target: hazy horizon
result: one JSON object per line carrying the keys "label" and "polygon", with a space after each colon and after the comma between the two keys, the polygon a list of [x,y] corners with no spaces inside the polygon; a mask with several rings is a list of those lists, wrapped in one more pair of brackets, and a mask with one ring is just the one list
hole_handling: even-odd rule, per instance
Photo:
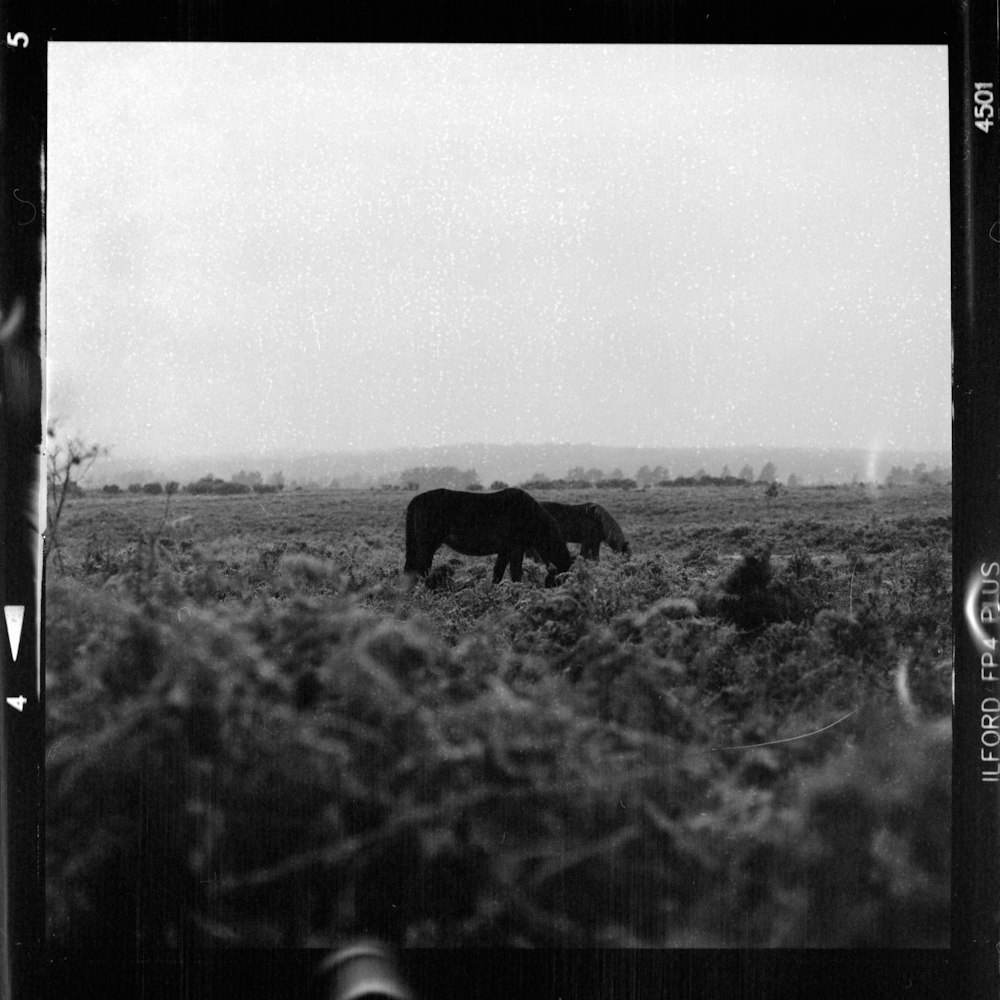
{"label": "hazy horizon", "polygon": [[872,451],[950,451],[951,391],[947,52],[943,46],[718,46],[318,45],[52,43],[49,47],[49,132],[47,194],[47,387],[51,414],[124,460],[225,454],[353,452],[472,443],[589,442],[596,446],[857,448]]}
{"label": "hazy horizon", "polygon": [[[391,445],[369,448],[341,449],[311,447],[266,450],[242,449],[238,448],[226,451],[204,452],[164,456],[163,461],[187,462],[217,456],[228,458],[254,455],[270,459],[280,459],[284,456],[295,458],[319,456],[342,456],[357,457],[398,452],[475,449],[517,449],[522,448],[634,450],[648,452],[714,451],[757,452],[772,449],[776,452],[796,451],[807,452],[849,452],[909,455],[931,454],[942,457],[951,456],[951,447],[894,447],[877,449],[857,447],[794,445],[777,445],[761,442],[752,442],[712,445],[682,445],[660,444],[640,445],[618,442],[605,443],[574,441],[503,442],[482,440],[469,440],[426,445]],[[159,456],[150,452],[121,454],[112,448],[107,457],[122,461],[143,460],[159,460]],[[99,445],[104,447],[103,442],[95,441]]]}
{"label": "hazy horizon", "polygon": [[358,452],[244,454],[236,453],[169,459],[155,457],[117,459],[113,454],[98,462],[83,485],[96,489],[112,482],[122,487],[175,480],[183,486],[208,476],[225,480],[255,472],[269,478],[280,472],[289,485],[307,483],[325,488],[333,481],[353,487],[401,482],[404,471],[416,468],[473,471],[483,485],[499,480],[515,484],[526,483],[539,474],[548,479],[580,478],[580,470],[599,470],[600,477],[642,477],[642,469],[663,468],[662,476],[669,479],[702,474],[713,476],[732,475],[749,465],[756,474],[769,464],[782,483],[794,473],[800,484],[859,481],[872,484],[885,481],[893,469],[916,470],[922,463],[928,472],[951,469],[950,450],[910,452],[837,449],[776,448],[769,446],[718,448],[638,448],[552,442],[547,444],[503,445],[480,443]]}

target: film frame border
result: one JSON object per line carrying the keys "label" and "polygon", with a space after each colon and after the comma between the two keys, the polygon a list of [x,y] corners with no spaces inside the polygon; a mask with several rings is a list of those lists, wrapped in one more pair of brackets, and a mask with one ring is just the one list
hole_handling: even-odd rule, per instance
{"label": "film frame border", "polygon": [[[952,949],[943,955],[903,951],[864,953],[847,972],[843,953],[707,952],[692,962],[685,953],[642,957],[636,966],[623,956],[537,952],[514,971],[498,956],[450,954],[452,964],[470,959],[501,988],[535,977],[563,989],[640,973],[640,982],[699,983],[707,995],[764,995],[793,970],[801,985],[827,983],[836,968],[839,989],[862,986],[890,966],[894,982],[930,989],[942,971],[965,997],[997,996],[1000,981],[1000,784],[983,782],[983,707],[989,682],[983,675],[982,621],[974,628],[969,611],[990,604],[984,568],[1000,562],[1000,419],[1000,158],[996,129],[976,129],[979,82],[1000,90],[997,0],[915,5],[903,15],[882,14],[879,4],[831,5],[829,14],[804,25],[794,4],[738,13],[723,3],[582,5],[576,17],[567,6],[512,4],[494,17],[465,13],[458,5],[398,10],[389,1],[350,11],[331,27],[304,12],[266,5],[206,4],[185,0],[123,15],[112,4],[40,7],[24,0],[8,0],[0,27],[0,125],[3,153],[0,205],[0,340],[3,386],[0,439],[3,548],[0,575],[5,607],[25,607],[17,660],[8,641],[2,644],[0,802],[0,995],[39,996],[44,952],[44,667],[40,501],[44,491],[44,168],[46,113],[46,49],[48,40],[191,41],[482,41],[947,43],[950,83],[953,363],[953,592],[955,631],[953,778]],[[426,994],[450,956],[413,956],[406,964]],[[301,956],[265,953],[243,966],[247,970],[301,964]],[[222,957],[203,976],[225,992],[226,973],[238,978],[237,965]],[[165,979],[190,977],[166,963]],[[7,698],[23,698],[22,707],[8,706]]]}

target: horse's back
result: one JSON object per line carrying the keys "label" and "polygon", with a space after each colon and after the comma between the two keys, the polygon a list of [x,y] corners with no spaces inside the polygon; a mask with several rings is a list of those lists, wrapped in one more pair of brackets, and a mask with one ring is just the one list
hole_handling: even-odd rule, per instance
{"label": "horse's back", "polygon": [[[408,511],[408,528],[413,524],[413,530],[423,530],[435,548],[442,543],[465,555],[491,555],[518,546],[527,532],[532,533],[532,506],[536,502],[524,491],[512,487],[493,493],[482,493],[438,488],[418,495],[411,500]],[[415,517],[409,517],[409,511],[415,511]]]}

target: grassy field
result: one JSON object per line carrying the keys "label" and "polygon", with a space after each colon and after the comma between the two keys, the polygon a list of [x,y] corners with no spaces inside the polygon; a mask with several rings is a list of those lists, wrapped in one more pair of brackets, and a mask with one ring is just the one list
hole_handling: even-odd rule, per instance
{"label": "grassy field", "polygon": [[951,497],[948,489],[799,488],[767,497],[761,487],[538,493],[539,499],[599,501],[613,513],[632,543],[632,559],[579,560],[557,588],[542,588],[543,569],[526,561],[525,581],[490,586],[492,562],[439,551],[440,587],[400,588],[407,493],[300,492],[230,497],[83,496],[67,504],[48,563],[46,632],[49,932],[56,945],[320,945],[365,930],[414,946],[949,946]]}

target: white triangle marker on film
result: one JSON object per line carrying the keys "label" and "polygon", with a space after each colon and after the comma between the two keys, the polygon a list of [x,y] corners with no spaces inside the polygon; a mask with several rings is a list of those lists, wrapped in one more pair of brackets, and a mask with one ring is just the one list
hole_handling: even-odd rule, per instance
{"label": "white triangle marker on film", "polygon": [[12,656],[15,662],[18,654],[25,608],[24,606],[15,606],[5,605],[4,609],[9,640],[12,652]]}

